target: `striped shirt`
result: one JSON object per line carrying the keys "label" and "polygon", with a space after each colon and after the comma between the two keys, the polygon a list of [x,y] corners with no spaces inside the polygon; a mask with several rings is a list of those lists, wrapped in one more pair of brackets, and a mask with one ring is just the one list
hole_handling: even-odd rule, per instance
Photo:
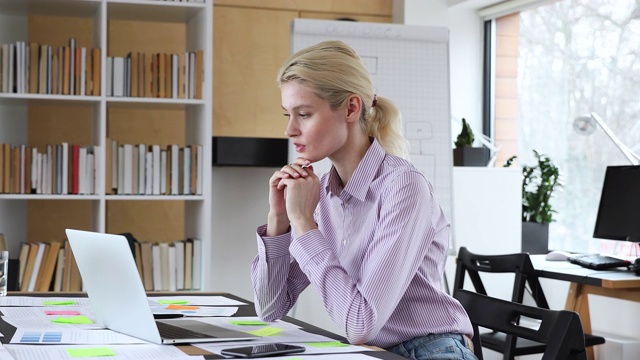
{"label": "striped shirt", "polygon": [[459,302],[443,291],[443,273],[448,251],[450,226],[437,202],[431,185],[413,165],[404,159],[387,154],[375,139],[344,189],[334,167],[320,179],[320,199],[314,215],[318,229],[297,235],[294,231],[274,237],[266,237],[266,224],[257,229],[258,254],[252,264],[252,279],[254,290],[256,311],[263,320],[272,321],[282,318],[291,309],[301,292],[311,283],[315,285],[331,318],[343,327],[350,343],[388,347],[419,336],[437,333],[459,333],[473,336],[472,326],[464,309]]}

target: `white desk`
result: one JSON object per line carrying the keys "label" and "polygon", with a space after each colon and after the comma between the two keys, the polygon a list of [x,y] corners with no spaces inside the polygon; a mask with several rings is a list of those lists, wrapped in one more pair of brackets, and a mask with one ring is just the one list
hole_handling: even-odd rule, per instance
{"label": "white desk", "polygon": [[[597,295],[640,302],[640,277],[625,269],[621,268],[609,270],[594,270],[581,267],[565,261],[545,261],[545,255],[530,255],[533,265],[539,277],[567,281],[571,282],[564,309],[575,311],[580,315],[584,331],[591,334],[591,325],[588,298],[588,294]],[[588,350],[588,359],[594,359],[593,349],[591,346]]]}

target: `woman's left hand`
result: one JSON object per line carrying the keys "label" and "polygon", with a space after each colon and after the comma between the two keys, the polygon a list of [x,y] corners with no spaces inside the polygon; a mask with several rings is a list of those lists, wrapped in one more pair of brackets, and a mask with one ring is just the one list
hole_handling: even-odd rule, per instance
{"label": "woman's left hand", "polygon": [[[291,225],[298,234],[302,234],[313,229],[317,229],[313,216],[316,207],[319,201],[319,192],[320,188],[318,176],[314,173],[312,165],[304,168],[308,176],[302,176],[298,178],[285,178],[281,179],[280,184],[286,186],[286,206],[287,212]],[[300,166],[296,164],[291,165],[295,167]]]}

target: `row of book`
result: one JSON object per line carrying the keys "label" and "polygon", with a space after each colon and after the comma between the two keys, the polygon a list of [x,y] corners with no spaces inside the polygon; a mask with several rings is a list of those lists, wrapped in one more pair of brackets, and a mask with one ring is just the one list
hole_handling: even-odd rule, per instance
{"label": "row of book", "polygon": [[60,144],[49,144],[44,147],[44,151],[40,151],[37,147],[27,146],[23,144],[17,145],[12,145],[8,143],[0,144],[0,193],[11,194],[96,194],[96,174],[98,150],[99,146],[81,146],[64,142]]}
{"label": "row of book", "polygon": [[107,167],[106,188],[106,194],[145,195],[201,195],[203,190],[204,150],[203,145],[189,145],[182,148],[175,144],[163,148],[159,145],[133,144],[120,144],[115,140],[107,139]]}
{"label": "row of book", "polygon": [[2,44],[0,48],[0,77],[1,91],[7,93],[20,93],[66,95],[78,95],[95,96],[100,95],[101,79],[101,52],[100,48],[77,47],[75,38],[71,38],[67,46],[54,46],[32,42],[28,43],[23,41]]}
{"label": "row of book", "polygon": [[[153,291],[197,290],[201,288],[202,244],[200,239],[190,239],[166,243],[156,243],[133,241],[131,236],[127,236],[130,241],[134,258],[142,281],[146,291]],[[42,242],[22,243],[19,256],[18,290],[31,292],[62,291],[82,291],[82,280],[68,241]]]}
{"label": "row of book", "polygon": [[107,95],[119,97],[142,97],[188,99],[203,99],[203,81],[204,77],[203,50],[198,50],[181,54],[132,52],[125,57],[111,56],[107,57]]}

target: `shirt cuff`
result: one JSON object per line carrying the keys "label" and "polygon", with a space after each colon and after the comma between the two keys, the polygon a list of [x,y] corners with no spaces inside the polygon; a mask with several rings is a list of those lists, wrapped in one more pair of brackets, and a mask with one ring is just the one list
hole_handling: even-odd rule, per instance
{"label": "shirt cuff", "polygon": [[300,266],[304,270],[313,258],[324,252],[331,250],[320,230],[314,229],[296,238],[291,243],[289,250]]}
{"label": "shirt cuff", "polygon": [[270,237],[266,236],[267,225],[266,224],[257,228],[257,235],[258,253],[260,257],[269,258],[275,258],[285,256],[289,256],[289,248],[291,241],[291,233],[289,232],[281,235]]}

